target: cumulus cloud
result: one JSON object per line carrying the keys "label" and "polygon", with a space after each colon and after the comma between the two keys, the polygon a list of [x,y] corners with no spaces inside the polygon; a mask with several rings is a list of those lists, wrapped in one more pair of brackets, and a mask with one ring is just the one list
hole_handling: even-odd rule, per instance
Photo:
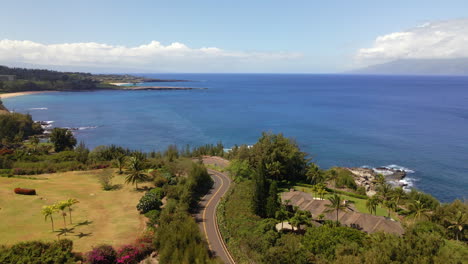
{"label": "cumulus cloud", "polygon": [[164,45],[157,41],[134,47],[119,46],[92,42],[82,43],[44,44],[26,40],[11,40],[5,39],[0,41],[0,63],[5,64],[30,64],[54,66],[73,66],[98,68],[127,69],[133,69],[145,71],[199,72],[210,71],[238,71],[242,69],[258,70],[274,61],[294,60],[303,56],[299,53],[283,52],[259,52],[229,51],[214,47],[191,48],[181,43],[175,42],[168,45]]}
{"label": "cumulus cloud", "polygon": [[377,37],[372,47],[360,49],[357,53],[356,58],[357,62],[361,64],[370,64],[381,63],[399,59],[437,59],[468,58],[468,19],[459,19],[457,20],[451,20],[426,23],[417,27],[401,32],[396,32]]}

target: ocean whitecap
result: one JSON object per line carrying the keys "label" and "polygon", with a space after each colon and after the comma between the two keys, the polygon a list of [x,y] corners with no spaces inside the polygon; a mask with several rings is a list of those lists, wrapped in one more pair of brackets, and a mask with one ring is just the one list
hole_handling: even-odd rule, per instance
{"label": "ocean whitecap", "polygon": [[44,107],[41,107],[37,108],[30,108],[27,110],[48,110],[48,108]]}

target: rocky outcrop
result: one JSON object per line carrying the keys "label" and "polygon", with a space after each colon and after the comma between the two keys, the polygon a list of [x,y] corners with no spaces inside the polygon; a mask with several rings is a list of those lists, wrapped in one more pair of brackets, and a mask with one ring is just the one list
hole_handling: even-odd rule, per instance
{"label": "rocky outcrop", "polygon": [[405,186],[400,181],[406,176],[406,172],[402,170],[393,169],[391,168],[382,167],[378,168],[345,168],[352,173],[355,181],[357,185],[365,188],[367,195],[371,196],[376,193],[376,176],[380,174],[384,176],[387,182],[393,185],[398,186]]}

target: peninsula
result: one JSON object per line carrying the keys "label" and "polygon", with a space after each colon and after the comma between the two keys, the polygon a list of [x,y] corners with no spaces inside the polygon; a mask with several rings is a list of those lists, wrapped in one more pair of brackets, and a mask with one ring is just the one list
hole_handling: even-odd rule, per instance
{"label": "peninsula", "polygon": [[[117,74],[96,74],[76,72],[63,72],[39,69],[13,68],[4,66],[0,66],[0,90],[1,98],[16,96],[48,91],[82,91],[105,90],[184,90],[201,89],[199,88],[168,86],[136,86],[137,83],[150,83],[159,82],[164,83],[185,82],[189,82],[188,80],[162,79],[149,78],[125,74],[121,75]],[[134,86],[126,86],[123,84],[134,84]]]}

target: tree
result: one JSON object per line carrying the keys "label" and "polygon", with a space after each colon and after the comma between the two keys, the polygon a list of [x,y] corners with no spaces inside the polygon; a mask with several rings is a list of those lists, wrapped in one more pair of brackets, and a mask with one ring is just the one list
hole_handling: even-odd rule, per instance
{"label": "tree", "polygon": [[253,172],[247,160],[243,160],[235,159],[230,162],[230,165],[226,168],[230,175],[234,180],[236,182],[238,182],[242,180],[242,179],[246,179],[250,178],[253,173]]}
{"label": "tree", "polygon": [[123,169],[125,165],[127,158],[125,154],[118,154],[114,160],[115,165],[117,166],[119,170],[119,174],[121,174],[123,173]]}
{"label": "tree", "polygon": [[77,154],[76,160],[81,163],[86,164],[88,160],[89,153],[90,153],[89,149],[88,149],[83,141],[81,141],[76,148],[75,151]]}
{"label": "tree", "polygon": [[423,203],[419,200],[414,200],[409,206],[410,213],[409,215],[413,217],[416,220],[420,220],[423,218],[428,218],[428,214],[427,214],[429,210],[425,205],[424,203]]}
{"label": "tree", "polygon": [[70,224],[72,224],[72,206],[80,202],[78,200],[73,198],[68,198],[70,199],[66,200],[66,204],[69,211]]}
{"label": "tree", "polygon": [[312,184],[322,183],[324,180],[324,175],[323,173],[317,165],[313,163],[312,163],[310,164],[309,165],[306,174],[307,180]]}
{"label": "tree", "polygon": [[300,225],[309,225],[312,219],[312,215],[310,211],[300,210],[296,210],[295,214],[294,215],[290,220],[291,225],[296,227],[299,232],[300,229]]}
{"label": "tree", "polygon": [[300,150],[296,142],[283,136],[282,134],[263,133],[257,143],[252,147],[250,159],[249,159],[251,167],[255,167],[262,163],[264,167],[266,178],[274,180],[299,180],[304,179],[308,161],[306,158],[306,154]]}
{"label": "tree", "polygon": [[385,178],[382,174],[378,174],[377,176],[376,174],[375,180],[375,184],[378,185],[384,185],[386,182]]}
{"label": "tree", "polygon": [[318,192],[319,188],[318,185],[314,185],[311,187],[311,191],[313,195],[314,200],[315,198],[316,193],[318,197]]}
{"label": "tree", "polygon": [[126,171],[127,177],[126,175],[125,183],[129,184],[127,183],[135,184],[136,189],[138,189],[138,182],[139,182],[143,181],[146,177],[146,175],[143,171],[143,163],[142,158],[138,155],[133,155],[133,156],[129,158],[129,165]]}
{"label": "tree", "polygon": [[379,198],[380,196],[381,202],[387,209],[388,213],[388,217],[390,217],[390,211],[397,206],[395,204],[392,200],[393,190],[391,185],[386,183],[383,184],[380,184],[378,188],[377,187]]}
{"label": "tree", "polygon": [[54,231],[54,227],[53,214],[57,211],[55,207],[53,206],[43,206],[41,213],[45,216],[45,220],[46,222],[48,218],[50,218],[52,227],[52,231]]}
{"label": "tree", "polygon": [[456,240],[460,240],[459,239],[460,234],[463,234],[464,228],[467,226],[468,222],[468,218],[466,213],[461,211],[458,211],[455,217],[456,218],[452,220],[448,220],[450,224],[448,227],[448,229],[450,229],[454,230],[455,234]]}
{"label": "tree", "polygon": [[253,202],[253,207],[254,213],[261,217],[265,217],[266,215],[265,205],[267,201],[267,182],[265,172],[264,164],[260,160],[260,164],[257,166],[257,170],[254,175],[254,179]]}
{"label": "tree", "polygon": [[336,211],[336,222],[338,222],[338,212],[341,211],[345,211],[345,209],[349,208],[349,205],[343,200],[342,200],[340,196],[335,193],[333,196],[328,199],[330,202],[331,203],[326,205],[327,208],[329,208],[324,211],[327,212],[331,212]]}
{"label": "tree", "polygon": [[71,131],[67,129],[63,128],[54,128],[51,133],[50,135],[50,139],[51,141],[54,145],[55,151],[58,152],[65,150],[72,150],[77,143],[77,142]]}
{"label": "tree", "polygon": [[375,195],[371,197],[366,201],[366,206],[370,213],[376,215],[376,211],[377,207],[380,203],[380,199],[376,196]]}
{"label": "tree", "polygon": [[275,212],[275,218],[280,221],[281,221],[281,229],[283,229],[283,224],[286,219],[288,219],[289,213],[285,208],[284,206],[281,206],[279,210]]}
{"label": "tree", "polygon": [[328,192],[325,188],[325,185],[323,184],[318,184],[317,187],[317,193],[319,197],[319,198],[323,200],[326,194],[328,194]]}
{"label": "tree", "polygon": [[278,191],[277,182],[273,180],[270,184],[268,196],[266,206],[266,216],[271,218],[275,218],[275,214],[278,209],[280,205],[278,195]]}
{"label": "tree", "polygon": [[64,224],[65,229],[66,227],[66,214],[65,210],[67,209],[68,205],[69,204],[65,201],[62,201],[57,203],[53,206],[58,210],[60,210],[63,218]]}
{"label": "tree", "polygon": [[403,188],[401,187],[396,187],[398,188],[394,188],[392,194],[391,193],[392,198],[397,206],[400,204],[401,200],[405,198],[406,196],[406,194]]}
{"label": "tree", "polygon": [[384,205],[387,209],[388,214],[387,217],[390,217],[391,213],[391,211],[395,211],[397,207],[397,206],[394,200],[390,199],[386,201],[385,200]]}
{"label": "tree", "polygon": [[35,152],[37,151],[37,147],[40,142],[39,137],[35,136],[31,136],[29,140],[30,142],[33,147],[33,151]]}
{"label": "tree", "polygon": [[338,178],[338,172],[334,169],[330,169],[327,174],[328,174],[328,179],[333,182],[333,183],[336,187],[336,182]]}

